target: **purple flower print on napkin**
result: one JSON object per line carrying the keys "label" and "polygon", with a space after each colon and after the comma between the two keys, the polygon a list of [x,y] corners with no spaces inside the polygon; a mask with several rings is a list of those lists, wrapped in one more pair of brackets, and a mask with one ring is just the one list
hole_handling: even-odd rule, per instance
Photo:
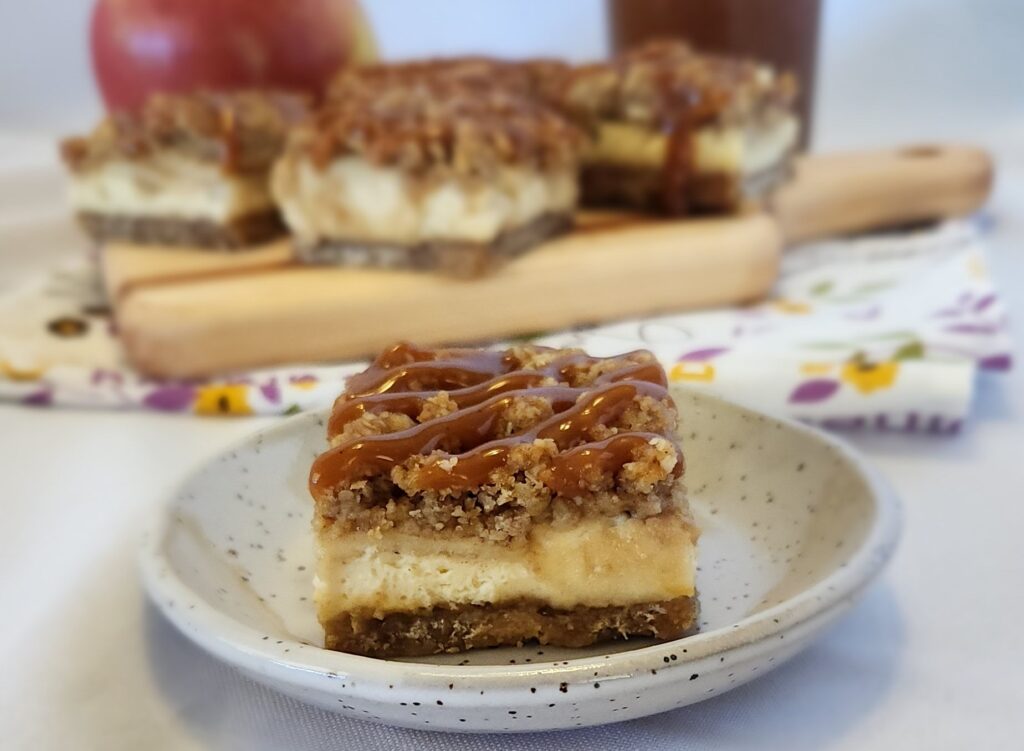
{"label": "purple flower print on napkin", "polygon": [[259,389],[264,398],[271,404],[278,404],[281,400],[281,392],[276,378],[271,378],[269,381],[260,385]]}
{"label": "purple flower print on napkin", "polygon": [[26,405],[37,406],[51,406],[53,402],[53,392],[50,386],[45,386],[39,390],[33,392],[22,398],[22,403]]}
{"label": "purple flower print on napkin", "polygon": [[149,408],[164,411],[187,411],[194,402],[196,391],[194,386],[182,384],[167,384],[158,386],[143,397],[142,403]]}
{"label": "purple flower print on napkin", "polygon": [[709,360],[730,350],[726,347],[712,347],[702,349],[694,350],[684,354],[678,358],[678,362],[701,362]]}
{"label": "purple flower print on napkin", "polygon": [[789,403],[814,403],[827,400],[837,392],[840,386],[838,381],[831,379],[813,379],[799,384],[790,395],[788,399]]}

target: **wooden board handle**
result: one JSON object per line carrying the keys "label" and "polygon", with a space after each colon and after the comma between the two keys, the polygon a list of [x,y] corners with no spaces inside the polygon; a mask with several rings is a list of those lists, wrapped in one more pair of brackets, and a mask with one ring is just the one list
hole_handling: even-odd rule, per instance
{"label": "wooden board handle", "polygon": [[213,252],[201,249],[119,243],[109,244],[102,248],[101,261],[102,275],[108,299],[115,302],[137,287],[156,284],[182,283],[214,277],[246,274],[291,264],[294,256],[290,240],[285,239],[237,252]]}
{"label": "wooden board handle", "polygon": [[886,228],[970,214],[984,203],[990,191],[993,178],[993,166],[990,156],[982,149],[953,145],[919,145],[888,151],[805,156],[797,161],[794,178],[773,196],[770,205],[778,220],[787,243]]}

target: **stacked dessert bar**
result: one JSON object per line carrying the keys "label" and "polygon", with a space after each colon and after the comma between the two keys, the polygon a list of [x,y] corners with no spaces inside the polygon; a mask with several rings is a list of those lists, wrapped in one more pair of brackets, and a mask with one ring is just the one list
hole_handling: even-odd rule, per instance
{"label": "stacked dessert bar", "polygon": [[588,205],[628,206],[673,215],[692,213],[727,213],[760,196],[786,178],[799,135],[799,122],[793,110],[796,87],[794,79],[758,62],[698,54],[682,42],[659,42],[628,52],[612,60],[574,69],[560,99],[562,110],[585,127],[590,136],[582,156],[581,182],[583,202]]}
{"label": "stacked dessert bar", "polygon": [[483,86],[474,69],[463,74],[421,79],[422,72],[386,70],[355,75],[335,83],[333,101],[294,131],[273,175],[273,192],[295,237],[297,254],[305,261],[436,270],[459,276],[476,276],[570,226],[577,201],[576,156],[579,139],[574,127],[541,103],[510,88]]}
{"label": "stacked dessert bar", "polygon": [[306,98],[284,93],[246,92],[219,94],[205,92],[191,95],[157,95],[149,99],[139,113],[116,113],[106,118],[90,135],[65,140],[61,146],[62,156],[71,173],[71,203],[86,231],[96,240],[236,249],[268,240],[285,232],[269,188],[269,170],[280,153],[289,129],[306,114]]}
{"label": "stacked dessert bar", "polygon": [[695,529],[688,511],[682,480],[684,461],[675,438],[677,411],[667,392],[664,369],[644,351],[608,358],[593,358],[579,351],[526,346],[500,351],[448,349],[424,350],[402,343],[382,353],[366,371],[351,378],[335,406],[327,428],[331,447],[316,459],[310,474],[317,551],[316,602],[328,648],[373,656],[419,655],[534,641],[577,648],[607,638],[645,635],[665,639],[681,636],[695,627]]}

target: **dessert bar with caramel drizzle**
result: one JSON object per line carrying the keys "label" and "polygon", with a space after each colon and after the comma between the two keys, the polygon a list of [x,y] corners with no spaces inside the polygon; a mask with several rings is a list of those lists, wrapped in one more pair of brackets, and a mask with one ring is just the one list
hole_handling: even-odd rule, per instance
{"label": "dessert bar with caramel drizzle", "polygon": [[694,629],[697,609],[694,583],[696,530],[689,514],[682,481],[684,463],[676,438],[677,411],[667,391],[664,369],[644,350],[610,358],[591,357],[582,352],[521,345],[504,351],[422,349],[401,343],[381,354],[366,371],[352,377],[336,403],[328,425],[329,448],[315,460],[310,475],[317,552],[316,605],[328,648],[374,656],[419,655],[533,641],[575,647],[610,638],[645,635],[667,640]]}

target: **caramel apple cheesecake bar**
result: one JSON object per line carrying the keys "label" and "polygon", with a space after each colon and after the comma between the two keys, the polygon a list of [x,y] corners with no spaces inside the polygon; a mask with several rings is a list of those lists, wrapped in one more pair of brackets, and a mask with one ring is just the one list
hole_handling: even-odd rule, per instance
{"label": "caramel apple cheesecake bar", "polygon": [[695,560],[696,529],[689,513],[682,480],[684,462],[676,438],[677,411],[666,389],[665,370],[644,350],[610,358],[589,357],[581,351],[522,346],[500,351],[453,349],[425,350],[401,343],[381,354],[366,371],[351,377],[328,422],[329,449],[315,460],[310,473],[317,558],[315,601],[327,648],[376,657],[423,655],[526,642],[578,647],[604,639],[638,636],[672,639],[690,632],[696,625]]}
{"label": "caramel apple cheesecake bar", "polygon": [[383,78],[379,86],[352,85],[347,96],[332,101],[292,134],[271,179],[274,194],[295,240],[297,253],[304,262],[430,270],[468,278],[488,272],[497,264],[570,227],[577,200],[576,163],[579,134],[571,124],[535,100],[498,87],[486,88],[460,79],[406,80],[400,76],[396,83]]}
{"label": "caramel apple cheesecake bar", "polygon": [[583,126],[591,137],[581,156],[581,187],[583,204],[626,206],[672,214],[732,212],[746,201],[763,195],[787,176],[798,138],[799,123],[793,107],[797,87],[793,78],[757,62],[696,53],[683,42],[662,41],[649,44],[610,60],[573,69],[561,93],[561,108]]}
{"label": "caramel apple cheesecake bar", "polygon": [[248,91],[228,93],[205,92],[186,95],[153,95],[137,112],[111,114],[87,136],[67,139],[61,145],[62,157],[71,174],[70,200],[81,224],[95,240],[230,249],[266,241],[285,232],[269,189],[269,169],[281,151],[288,128],[306,114],[306,99],[286,93]]}

